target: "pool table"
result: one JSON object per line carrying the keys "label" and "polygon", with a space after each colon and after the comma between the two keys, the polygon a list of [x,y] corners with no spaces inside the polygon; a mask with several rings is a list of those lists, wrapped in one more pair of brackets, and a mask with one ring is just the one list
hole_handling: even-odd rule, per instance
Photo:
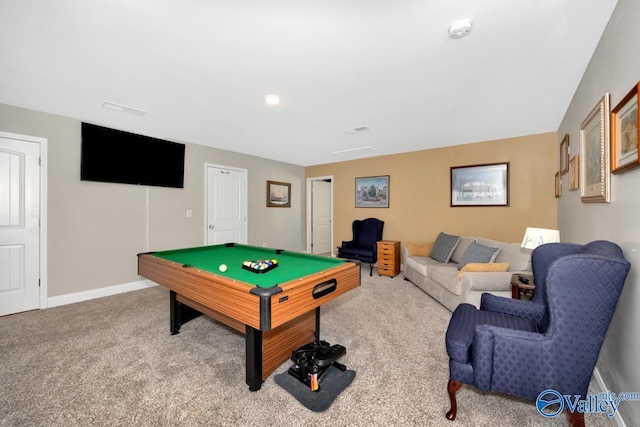
{"label": "pool table", "polygon": [[[138,274],[170,289],[170,333],[177,334],[183,324],[196,317],[204,314],[246,335],[246,381],[251,391],[259,390],[264,380],[291,356],[292,351],[319,338],[320,306],[360,285],[360,265],[341,259],[316,256],[303,253],[230,243],[217,245],[138,254]],[[243,261],[275,260],[278,266],[266,272],[256,272],[243,268]],[[223,263],[227,268],[219,268]]]}

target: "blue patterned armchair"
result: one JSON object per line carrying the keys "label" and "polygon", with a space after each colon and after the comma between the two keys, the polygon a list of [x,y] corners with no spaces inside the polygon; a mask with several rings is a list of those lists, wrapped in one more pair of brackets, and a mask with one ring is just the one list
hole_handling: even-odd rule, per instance
{"label": "blue patterned armchair", "polygon": [[[483,293],[480,310],[469,304],[460,304],[452,315],[446,335],[446,348],[449,356],[450,377],[447,388],[452,407],[445,416],[453,421],[457,413],[456,393],[464,383],[486,391],[496,391],[534,401],[543,390],[555,390],[562,395],[580,395],[584,400],[599,352],[630,267],[618,245],[605,241],[595,241],[584,245],[565,243],[553,243],[540,246],[532,253],[532,264],[536,289],[532,301],[516,300]],[[584,426],[584,414],[567,410],[571,426]]]}
{"label": "blue patterned armchair", "polygon": [[352,224],[353,238],[351,241],[343,241],[341,247],[338,248],[338,257],[365,262],[370,264],[370,275],[372,275],[373,265],[377,260],[377,242],[382,240],[384,222],[376,218],[368,218],[363,220],[354,220]]}

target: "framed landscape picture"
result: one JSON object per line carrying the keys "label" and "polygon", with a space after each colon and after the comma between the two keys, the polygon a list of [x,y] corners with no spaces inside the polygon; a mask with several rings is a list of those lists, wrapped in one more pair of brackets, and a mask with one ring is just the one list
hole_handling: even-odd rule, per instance
{"label": "framed landscape picture", "polygon": [[638,129],[639,113],[638,90],[640,83],[638,83],[620,102],[611,112],[611,166],[613,174],[623,173],[640,165],[638,153],[639,127]]}
{"label": "framed landscape picture", "polygon": [[579,184],[581,199],[584,203],[599,202],[610,202],[610,173],[609,150],[609,94],[606,93],[582,123],[580,133],[580,164],[579,168],[580,178]]}
{"label": "framed landscape picture", "polygon": [[356,191],[355,204],[356,208],[389,208],[389,175],[383,176],[363,177],[355,178],[355,193]]}
{"label": "framed landscape picture", "polygon": [[450,207],[465,206],[509,206],[509,163],[504,163],[486,164],[455,167],[450,167],[451,198]]}
{"label": "framed landscape picture", "polygon": [[267,207],[283,207],[290,208],[291,206],[290,194],[291,190],[291,184],[289,183],[271,181],[267,181]]}

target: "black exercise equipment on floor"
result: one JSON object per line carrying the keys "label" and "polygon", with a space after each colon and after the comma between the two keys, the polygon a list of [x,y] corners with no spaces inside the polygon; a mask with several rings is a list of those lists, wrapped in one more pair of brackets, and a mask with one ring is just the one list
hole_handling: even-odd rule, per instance
{"label": "black exercise equipment on floor", "polygon": [[321,412],[327,409],[341,392],[349,386],[355,377],[356,372],[348,369],[337,360],[346,354],[346,348],[341,345],[331,345],[327,342],[320,340],[319,314],[316,318],[316,330],[314,342],[305,345],[292,352],[291,359],[294,363],[287,371],[276,375],[274,381],[298,400],[305,407],[316,412]]}
{"label": "black exercise equipment on floor", "polygon": [[337,344],[332,346],[327,341],[317,341],[301,347],[293,352],[291,358],[294,363],[294,365],[288,369],[288,374],[292,376],[310,388],[311,391],[318,391],[320,387],[320,383],[328,368],[333,365],[341,371],[346,371],[346,366],[336,361],[346,353],[346,347]]}

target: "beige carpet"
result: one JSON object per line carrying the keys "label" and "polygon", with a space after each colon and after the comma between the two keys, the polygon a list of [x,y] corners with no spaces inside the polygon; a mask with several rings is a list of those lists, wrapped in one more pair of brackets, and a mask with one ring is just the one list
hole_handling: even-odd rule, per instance
{"label": "beige carpet", "polygon": [[[443,418],[450,405],[446,391],[449,367],[443,340],[450,312],[402,277],[368,277],[368,268],[363,268],[362,287],[322,307],[321,339],[346,346],[348,354],[340,360],[358,373],[355,380],[324,413],[315,413],[306,409],[274,382],[272,373],[259,392],[249,392],[244,380],[244,338],[203,316],[183,326],[181,333],[173,337],[168,332],[168,290],[158,287],[71,305],[0,318],[1,379],[0,398],[0,426],[162,426],[166,425],[221,426],[496,426],[567,426],[566,416],[548,420],[537,414],[534,404],[497,394],[485,394],[466,386],[458,392],[458,419],[452,423]],[[585,415],[588,426],[608,426],[606,415]],[[275,373],[284,372],[291,364],[287,361]]]}

